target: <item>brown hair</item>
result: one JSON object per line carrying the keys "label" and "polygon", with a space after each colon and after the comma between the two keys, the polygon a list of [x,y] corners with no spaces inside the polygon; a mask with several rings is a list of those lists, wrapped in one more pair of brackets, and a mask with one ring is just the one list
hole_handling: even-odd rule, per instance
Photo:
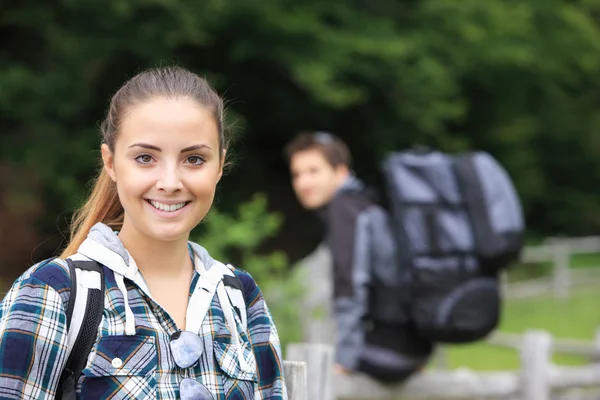
{"label": "brown hair", "polygon": [[328,132],[319,131],[315,132],[302,132],[286,145],[284,152],[288,162],[295,153],[308,150],[315,149],[319,150],[324,156],[330,165],[334,167],[343,165],[350,168],[352,160],[350,152],[347,145],[338,137]]}
{"label": "brown hair", "polygon": [[[162,67],[148,70],[140,73],[129,80],[113,95],[105,118],[101,125],[102,143],[106,144],[112,152],[118,135],[119,128],[128,112],[137,105],[156,97],[173,98],[187,97],[192,99],[212,113],[218,129],[220,138],[219,143],[220,155],[227,146],[223,118],[224,110],[223,101],[206,80],[191,72],[181,67]],[[118,196],[116,185],[102,168],[87,201],[75,214],[71,224],[71,235],[69,243],[60,256],[63,259],[75,253],[95,223],[102,222],[116,230],[120,230],[123,222],[124,212]]]}

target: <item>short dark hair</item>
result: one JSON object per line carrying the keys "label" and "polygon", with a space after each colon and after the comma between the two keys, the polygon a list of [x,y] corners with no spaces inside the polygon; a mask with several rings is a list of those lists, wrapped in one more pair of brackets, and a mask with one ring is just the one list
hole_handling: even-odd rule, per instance
{"label": "short dark hair", "polygon": [[314,132],[301,132],[285,146],[284,152],[288,162],[289,162],[294,154],[303,151],[314,149],[319,150],[324,156],[330,165],[334,167],[343,165],[351,168],[352,159],[349,149],[345,142],[335,135],[324,131],[318,131]]}

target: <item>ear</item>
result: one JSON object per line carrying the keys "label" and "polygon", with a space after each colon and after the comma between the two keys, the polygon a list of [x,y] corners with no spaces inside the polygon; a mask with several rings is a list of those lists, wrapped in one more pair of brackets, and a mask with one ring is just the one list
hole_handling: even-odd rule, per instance
{"label": "ear", "polygon": [[116,175],[114,169],[114,157],[107,144],[101,144],[101,150],[102,158],[104,166],[104,170],[113,181],[116,182]]}
{"label": "ear", "polygon": [[347,165],[339,165],[335,167],[335,173],[338,181],[342,183],[346,180],[350,174],[350,171]]}
{"label": "ear", "polygon": [[219,182],[223,174],[224,167],[226,158],[227,151],[228,150],[224,149],[222,151],[220,163],[220,168],[219,173],[217,179],[217,183]]}

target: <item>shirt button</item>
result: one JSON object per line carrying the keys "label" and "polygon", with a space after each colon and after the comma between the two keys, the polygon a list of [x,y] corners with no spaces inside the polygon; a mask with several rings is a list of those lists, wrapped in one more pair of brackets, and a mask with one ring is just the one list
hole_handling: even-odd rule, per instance
{"label": "shirt button", "polygon": [[123,363],[121,359],[119,358],[114,358],[112,361],[112,366],[115,368],[119,368],[121,367]]}

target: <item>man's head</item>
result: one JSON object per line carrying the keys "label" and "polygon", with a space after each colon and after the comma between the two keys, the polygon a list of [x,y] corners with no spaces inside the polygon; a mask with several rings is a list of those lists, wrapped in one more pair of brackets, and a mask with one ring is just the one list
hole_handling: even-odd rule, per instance
{"label": "man's head", "polygon": [[302,206],[308,209],[315,209],[323,206],[331,200],[350,174],[351,156],[347,146],[341,139],[329,133],[324,132],[302,133],[294,139],[284,149],[290,165],[293,188]]}

